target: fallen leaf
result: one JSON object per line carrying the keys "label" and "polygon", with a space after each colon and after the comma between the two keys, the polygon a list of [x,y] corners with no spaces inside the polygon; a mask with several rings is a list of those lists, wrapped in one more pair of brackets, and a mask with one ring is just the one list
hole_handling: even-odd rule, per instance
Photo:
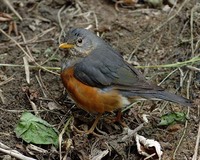
{"label": "fallen leaf", "polygon": [[159,158],[160,160],[163,153],[161,149],[161,145],[159,144],[160,143],[152,139],[148,139],[143,136],[142,136],[138,134],[137,133],[135,137],[138,153],[140,154],[147,157],[151,157],[152,156],[150,155],[154,155],[152,157],[155,157],[155,156]]}
{"label": "fallen leaf", "polygon": [[48,123],[40,118],[33,115],[33,114],[26,112],[22,114],[22,115],[19,122],[16,127],[15,130],[16,135],[21,138],[28,143],[41,144],[52,144],[56,146],[57,148],[58,144],[58,131],[54,128]]}
{"label": "fallen leaf", "polygon": [[162,116],[161,119],[160,123],[157,125],[162,126],[167,126],[173,124],[175,124],[177,122],[183,123],[185,122],[187,118],[186,119],[186,114],[181,112],[171,112],[173,113],[169,113]]}

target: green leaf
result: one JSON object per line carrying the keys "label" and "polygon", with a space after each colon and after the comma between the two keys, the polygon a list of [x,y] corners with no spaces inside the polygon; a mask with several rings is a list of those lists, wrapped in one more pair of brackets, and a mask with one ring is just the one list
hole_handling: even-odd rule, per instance
{"label": "green leaf", "polygon": [[33,115],[33,114],[26,112],[22,114],[22,115],[19,122],[16,127],[15,130],[16,135],[21,138],[28,143],[41,144],[52,144],[56,146],[57,148],[58,144],[58,131],[54,128],[48,123],[40,118]]}
{"label": "green leaf", "polygon": [[160,123],[157,125],[162,126],[166,126],[177,123],[177,122],[182,123],[184,123],[185,122],[187,118],[186,119],[186,114],[181,112],[171,112],[173,113],[169,113],[162,116],[161,119]]}

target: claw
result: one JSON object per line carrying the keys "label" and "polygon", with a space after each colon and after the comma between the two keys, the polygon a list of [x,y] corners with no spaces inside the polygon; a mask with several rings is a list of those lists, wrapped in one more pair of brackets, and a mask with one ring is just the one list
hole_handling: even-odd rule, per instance
{"label": "claw", "polygon": [[92,134],[98,137],[102,136],[94,132],[94,128],[95,129],[98,122],[102,114],[100,113],[99,113],[96,118],[92,126],[88,131],[84,131],[80,130],[74,126],[75,131],[80,134],[88,134],[86,135]]}

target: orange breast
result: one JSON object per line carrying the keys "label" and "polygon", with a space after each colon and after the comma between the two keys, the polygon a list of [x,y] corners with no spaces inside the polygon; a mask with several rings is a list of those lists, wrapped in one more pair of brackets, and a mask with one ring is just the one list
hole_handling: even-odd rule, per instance
{"label": "orange breast", "polygon": [[74,77],[74,72],[73,67],[72,67],[65,69],[61,74],[61,78],[64,85],[72,99],[76,102],[78,106],[85,110],[89,112],[98,113],[103,113],[107,111],[109,112],[117,109],[122,107],[123,106],[122,102],[122,98],[118,93],[117,91],[112,90],[107,92],[103,92],[103,91],[97,88],[85,85]]}

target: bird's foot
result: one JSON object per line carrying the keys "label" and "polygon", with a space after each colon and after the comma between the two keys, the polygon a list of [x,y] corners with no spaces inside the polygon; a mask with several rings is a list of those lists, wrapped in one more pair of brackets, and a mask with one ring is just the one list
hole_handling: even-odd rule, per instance
{"label": "bird's foot", "polygon": [[127,128],[129,126],[120,118],[119,120],[118,117],[114,117],[116,118],[108,119],[110,118],[106,119],[106,121],[109,125],[110,124],[117,122],[124,128]]}
{"label": "bird's foot", "polygon": [[94,136],[101,137],[102,135],[95,133],[93,128],[88,129],[90,130],[85,131],[81,130],[74,126],[73,127],[76,133],[77,131],[78,134],[85,135],[93,134]]}

